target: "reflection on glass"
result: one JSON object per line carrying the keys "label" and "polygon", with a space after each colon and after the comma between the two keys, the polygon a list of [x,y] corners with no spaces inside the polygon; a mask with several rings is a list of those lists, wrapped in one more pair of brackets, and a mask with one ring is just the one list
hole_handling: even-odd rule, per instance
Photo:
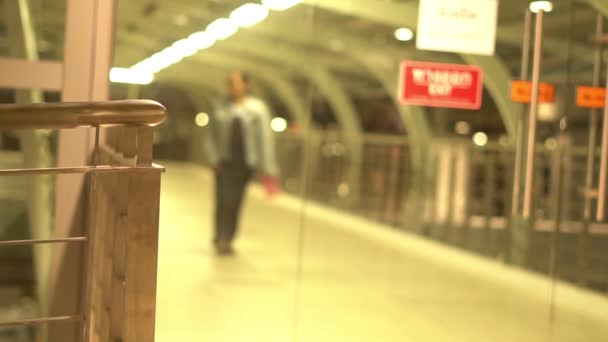
{"label": "reflection on glass", "polygon": [[[134,2],[118,2],[117,33],[114,67],[124,71],[123,83],[112,83],[113,99],[148,98],[164,103],[170,113],[166,122],[155,131],[155,160],[169,171],[163,177],[156,336],[158,341],[240,341],[245,340],[288,341],[293,339],[296,310],[295,289],[301,228],[300,219],[306,148],[304,143],[311,115],[309,61],[299,46],[291,42],[285,25],[299,28],[300,43],[312,32],[310,9],[299,1],[218,2],[209,0],[186,4],[159,2],[143,7],[147,20],[133,20],[135,13],[141,13],[142,7]],[[137,75],[153,76],[152,82],[139,82]]]}
{"label": "reflection on glass", "polygon": [[[157,340],[382,341],[600,341],[605,334],[605,224],[584,221],[585,196],[592,196],[594,188],[585,185],[588,112],[572,105],[573,88],[590,82],[594,9],[573,1],[500,2],[496,57],[483,57],[415,50],[415,21],[417,2],[316,1],[313,7],[310,2],[264,0],[255,4],[242,1],[157,2],[144,5],[127,1],[119,3],[113,91],[113,98],[153,98],[165,104],[171,114],[166,123],[156,131],[155,157],[169,168],[163,184]],[[511,208],[513,188],[515,117],[521,110],[510,101],[508,83],[520,76],[524,11],[545,12],[545,46],[541,79],[556,86],[556,103],[540,105],[535,167],[533,220],[521,218],[521,208]],[[399,63],[404,59],[457,64],[479,64],[485,74],[484,102],[479,111],[401,105],[397,98]],[[252,170],[276,153],[277,173],[266,168],[257,179]],[[257,100],[250,106],[242,102],[244,88]]]}
{"label": "reflection on glass", "polygon": [[[65,30],[66,0],[15,1],[5,1],[0,4],[0,57],[31,58],[35,55],[35,59],[59,61],[63,59],[63,43]],[[27,53],[21,50],[24,40],[30,41],[26,48],[30,50]],[[25,11],[22,16],[20,11]]]}

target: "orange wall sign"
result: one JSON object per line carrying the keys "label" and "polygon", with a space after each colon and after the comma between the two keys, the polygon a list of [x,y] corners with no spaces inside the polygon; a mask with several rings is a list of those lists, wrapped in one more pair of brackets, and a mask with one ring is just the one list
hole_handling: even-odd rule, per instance
{"label": "orange wall sign", "polygon": [[[531,103],[532,87],[531,82],[527,81],[511,81],[511,101],[519,103]],[[539,103],[555,103],[555,89],[554,85],[546,83],[541,83],[539,93]]]}
{"label": "orange wall sign", "polygon": [[587,108],[604,108],[606,100],[606,89],[601,87],[579,86],[577,89],[576,103],[578,107]]}

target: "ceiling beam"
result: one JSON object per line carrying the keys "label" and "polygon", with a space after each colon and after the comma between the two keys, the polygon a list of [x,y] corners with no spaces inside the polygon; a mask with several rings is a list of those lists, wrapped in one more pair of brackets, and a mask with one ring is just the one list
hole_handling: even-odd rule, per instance
{"label": "ceiling beam", "polygon": [[[370,1],[334,0],[304,0],[311,5],[341,13],[348,15],[356,16],[373,21],[383,23],[396,28],[404,26],[415,30],[417,26],[418,8],[418,2],[399,3],[395,2],[383,2],[380,4]],[[498,42],[509,44],[520,47],[523,35],[523,25],[519,26],[499,27],[496,34],[496,38]],[[551,52],[560,55],[568,48],[567,42],[557,37],[553,38],[547,37],[544,41],[545,48]],[[588,56],[592,51],[587,47],[577,44],[571,44],[570,47],[580,57]],[[601,7],[606,7],[600,4],[606,2],[603,0],[586,0],[596,3]],[[523,19],[523,12],[525,8],[522,8],[522,21]]]}
{"label": "ceiling beam", "polygon": [[[308,28],[292,24],[297,20],[293,18],[294,12],[274,13],[265,21],[249,29],[242,30],[223,44],[231,43],[252,46],[250,47],[260,46],[261,36],[271,37],[274,39],[263,39],[263,44],[268,44],[269,41],[281,43],[287,42],[299,45],[302,53],[312,60],[317,60],[333,69],[342,68],[352,60],[357,60],[364,68],[354,66],[357,72],[365,71],[378,80],[385,90],[395,102],[400,114],[400,118],[407,131],[413,136],[411,140],[414,145],[417,140],[424,141],[430,138],[431,129],[425,115],[420,114],[423,110],[412,107],[404,107],[399,104],[396,98],[397,89],[398,61],[407,58],[411,59],[414,55],[426,59],[437,59],[437,55],[415,50],[411,44],[402,48],[398,48],[384,44],[370,44],[369,40],[341,32],[324,30],[322,34],[313,27]],[[174,27],[166,15],[158,20],[163,20],[162,25],[155,25],[156,22],[148,21],[152,29]],[[335,43],[339,44],[338,48],[339,54],[307,49],[311,46],[318,47],[327,51],[336,51]],[[372,61],[364,61],[370,54],[370,50],[378,50]],[[284,29],[289,26],[289,30]]]}
{"label": "ceiling beam", "polygon": [[484,86],[492,96],[508,135],[510,139],[516,138],[516,126],[513,102],[509,99],[511,78],[508,69],[500,59],[489,56],[467,55],[462,55],[467,64],[480,66],[484,72]]}
{"label": "ceiling beam", "polygon": [[[291,70],[303,77],[310,79],[324,95],[332,107],[343,129],[352,132],[361,132],[359,118],[352,102],[340,83],[326,68],[325,64],[315,61],[314,56],[310,56],[306,53],[275,45],[274,45],[263,39],[252,38],[247,40],[249,44],[243,44],[232,40],[220,41],[213,47],[198,54],[203,55],[210,51],[214,51],[219,47],[228,48],[234,51],[238,54],[248,56],[254,56],[268,61],[267,65],[278,64],[286,66],[282,71]],[[151,39],[145,40],[138,36],[133,34],[125,38],[129,40],[128,43],[145,45],[143,44],[153,44]],[[183,61],[165,70],[169,70],[175,68],[181,63],[190,59],[189,57]],[[337,98],[332,98],[332,94],[337,96]],[[160,74],[168,72],[163,70]],[[347,137],[354,134],[348,133]],[[325,83],[321,82],[324,79]]]}
{"label": "ceiling beam", "polygon": [[[230,40],[216,42],[217,46],[230,48],[242,55],[255,57],[267,60],[270,65],[278,63],[286,66],[311,81],[324,97],[332,108],[337,120],[352,161],[357,165],[361,161],[362,153],[362,130],[359,116],[351,99],[341,83],[322,63],[311,63],[311,58],[304,53],[271,44],[262,39],[252,41],[253,45],[240,44]],[[169,71],[178,68],[180,64],[187,62],[189,58],[163,71],[159,75],[165,73],[169,76]],[[359,171],[355,171],[352,175],[353,179],[351,186],[358,185]],[[128,38],[134,38],[134,45],[139,40],[132,35]],[[210,50],[217,49],[215,45]]]}
{"label": "ceiling beam", "polygon": [[301,124],[304,128],[308,127],[310,120],[310,112],[305,104],[301,95],[290,81],[283,77],[281,71],[264,65],[247,58],[237,57],[215,52],[209,51],[203,54],[197,54],[190,59],[198,64],[219,66],[228,70],[241,69],[251,74],[257,79],[261,80],[269,85],[284,103],[297,122]]}
{"label": "ceiling beam", "polygon": [[[397,62],[415,53],[423,55],[430,59],[430,54],[423,52],[418,52],[410,46],[402,49],[387,47],[383,45],[377,45],[371,50],[380,50],[372,62],[367,62],[363,60],[369,55],[370,47],[369,41],[350,35],[335,32],[333,36],[325,33],[322,38],[316,33],[311,35],[311,30],[294,25],[290,26],[290,30],[286,32],[284,28],[291,23],[284,21],[282,13],[274,13],[269,19],[253,28],[241,31],[227,41],[218,44],[238,49],[245,45],[255,49],[262,49],[266,46],[272,50],[280,49],[280,44],[274,44],[275,39],[261,39],[260,34],[268,37],[281,38],[277,42],[290,42],[291,46],[282,46],[284,52],[288,50],[293,54],[293,42],[300,46],[297,58],[304,57],[309,60],[324,64],[331,68],[342,69],[352,59],[358,60],[364,67],[363,69],[380,82],[387,93],[393,98],[400,114],[400,118],[410,136],[412,145],[427,146],[425,142],[429,140],[431,130],[423,110],[417,107],[405,107],[396,102],[398,66]],[[307,50],[306,46],[318,46],[326,50],[335,50],[335,46],[331,44],[338,40],[342,46],[341,55],[328,53],[323,51]],[[154,30],[171,24],[165,18],[163,24],[158,26],[156,22],[149,21],[150,27],[144,28]],[[355,67],[358,73],[362,72],[361,67]],[[204,57],[208,50],[198,55]],[[275,50],[276,54],[285,54]],[[331,103],[334,99],[328,99]]]}
{"label": "ceiling beam", "polygon": [[[418,7],[417,3],[395,3],[383,2],[382,5],[367,1],[335,0],[304,0],[309,4],[347,15],[356,16],[395,27],[399,27],[404,26],[414,28],[417,26],[417,21]],[[485,84],[498,107],[506,129],[512,142],[515,136],[515,116],[513,111],[513,107],[508,97],[508,92],[503,89],[508,86],[511,76],[504,63],[498,56],[488,57],[478,57],[461,54],[462,58],[469,63],[473,61],[481,63],[480,65],[486,70],[485,77]],[[514,42],[515,37],[509,36],[507,42]],[[501,28],[498,35],[505,40],[505,34],[501,32]],[[563,53],[563,48],[559,53]]]}
{"label": "ceiling beam", "polygon": [[[324,97],[332,108],[338,122],[344,143],[347,149],[350,162],[354,165],[361,165],[362,159],[362,129],[359,115],[350,97],[341,82],[322,64],[311,63],[311,57],[304,52],[280,47],[266,43],[261,39],[256,41],[254,45],[247,46],[230,40],[219,42],[219,46],[228,46],[235,51],[267,60],[271,63],[278,62],[283,63],[309,80]],[[351,188],[351,199],[356,199],[359,194],[357,187],[360,183],[360,168],[355,167],[349,175],[349,184]]]}
{"label": "ceiling beam", "polygon": [[594,8],[604,16],[604,17],[608,17],[608,2],[605,0],[586,0],[586,1],[590,6]]}
{"label": "ceiling beam", "polygon": [[[349,35],[344,36],[336,31],[332,34],[324,33],[320,37],[318,33],[312,34],[312,29],[303,28],[293,24],[287,32],[284,28],[294,20],[283,13],[275,13],[264,22],[249,29],[241,31],[227,41],[221,43],[230,46],[235,46],[230,44],[248,45],[252,48],[259,46],[265,46],[272,42],[275,48],[288,41],[292,44],[283,48],[290,50],[294,43],[300,46],[300,53],[331,68],[351,72],[353,68],[357,72],[367,71],[379,81],[394,100],[397,90],[397,62],[407,57],[411,58],[415,54],[426,55],[425,58],[431,58],[430,54],[423,52],[418,52],[411,46],[400,49],[377,45],[370,49],[369,41]],[[400,117],[407,130],[415,135],[428,137],[430,133],[429,125],[424,117],[419,115],[417,120],[407,120],[410,116],[405,114]],[[306,46],[318,46],[326,50],[332,50],[332,42],[339,41],[343,48],[340,54],[332,54],[328,52],[312,50],[306,50]],[[159,25],[149,21],[151,30],[172,25],[165,17],[163,24]],[[380,50],[371,63],[363,61],[369,54],[369,50]],[[377,78],[388,69],[393,69],[395,73],[391,76],[387,75]],[[366,67],[358,67],[350,61],[354,59]],[[259,38],[262,35],[278,38],[280,40]],[[387,78],[395,78],[393,83],[386,82]],[[405,108],[399,108],[400,113],[406,112]],[[349,68],[344,67],[350,64]],[[417,126],[412,126],[415,122]]]}

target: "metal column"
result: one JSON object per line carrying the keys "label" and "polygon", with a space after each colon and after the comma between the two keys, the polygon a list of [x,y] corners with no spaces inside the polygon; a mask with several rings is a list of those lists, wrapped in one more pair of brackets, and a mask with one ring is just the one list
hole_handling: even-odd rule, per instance
{"label": "metal column", "polygon": [[[590,116],[589,136],[587,153],[585,183],[585,187],[583,190],[584,199],[583,228],[579,238],[577,260],[577,273],[578,283],[582,285],[586,284],[586,275],[588,255],[587,244],[590,222],[592,218],[592,201],[594,193],[592,190],[594,186],[594,173],[596,153],[597,137],[597,132],[599,124],[599,109],[590,109]],[[602,43],[597,40],[594,55],[594,66],[592,86],[597,88],[600,84],[602,63]],[[604,18],[598,12],[596,26],[596,38],[599,38],[603,33]]]}
{"label": "metal column", "polygon": [[532,82],[532,89],[530,109],[528,131],[525,180],[523,207],[523,215],[526,220],[531,217],[533,205],[534,171],[535,144],[536,138],[536,128],[539,98],[540,74],[540,70],[542,59],[543,25],[544,11],[539,11],[536,16],[534,55],[533,59]]}
{"label": "metal column", "polygon": [[[524,142],[525,106],[522,105],[522,108],[517,118],[515,154],[514,166],[513,187],[511,210],[511,215],[514,216],[519,213],[521,183],[522,165]],[[520,78],[523,82],[528,79],[529,68],[531,29],[531,25],[532,13],[526,9],[522,53],[522,61]]]}
{"label": "metal column", "polygon": [[597,220],[601,222],[605,219],[606,200],[606,196],[608,183],[608,136],[608,83],[606,86],[606,102],[604,109],[604,114],[602,136],[602,142],[600,166],[599,185],[598,191],[597,212]]}

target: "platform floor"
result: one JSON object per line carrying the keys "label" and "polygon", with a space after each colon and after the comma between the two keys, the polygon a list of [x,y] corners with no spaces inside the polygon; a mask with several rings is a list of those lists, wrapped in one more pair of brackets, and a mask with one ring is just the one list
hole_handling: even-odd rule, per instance
{"label": "platform floor", "polygon": [[301,200],[284,196],[268,201],[258,189],[250,188],[236,258],[215,257],[209,245],[213,186],[210,174],[197,166],[167,163],[168,172],[164,175],[161,211],[161,232],[157,318],[157,341],[162,342],[289,342],[333,342],[446,341],[481,342],[608,341],[608,307],[605,297],[558,285],[553,295],[557,304],[551,307],[552,282],[441,245],[312,205],[305,206]]}

